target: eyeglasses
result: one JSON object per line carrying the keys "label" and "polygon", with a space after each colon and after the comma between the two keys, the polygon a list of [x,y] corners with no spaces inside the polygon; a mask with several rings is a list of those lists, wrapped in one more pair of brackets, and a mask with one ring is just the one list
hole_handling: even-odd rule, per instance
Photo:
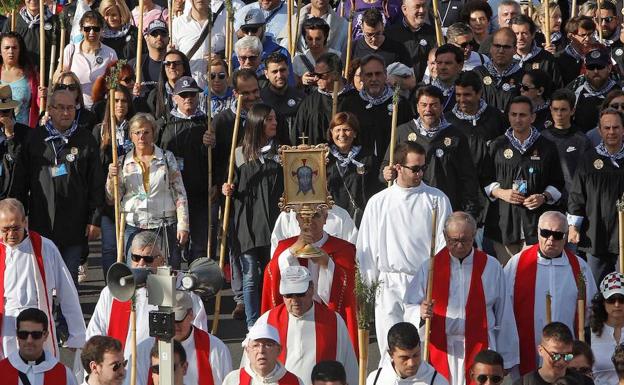
{"label": "eyeglasses", "polygon": [[76,84],[66,84],[60,83],[62,84],[57,84],[56,87],[57,90],[65,90],[74,91],[78,90],[78,85]]}
{"label": "eyeglasses", "polygon": [[160,30],[156,30],[151,32],[148,34],[152,37],[165,36],[169,35],[167,31]]}
{"label": "eyeglasses", "polygon": [[99,33],[101,29],[101,27],[97,26],[83,26],[82,28],[84,32],[90,33],[92,31],[96,33]]}
{"label": "eyeglasses", "polygon": [[607,23],[610,23],[616,19],[616,17],[614,16],[606,16],[608,17],[597,18],[599,17],[594,18],[597,20],[601,19],[601,23],[603,21]]}
{"label": "eyeglasses", "polygon": [[545,352],[549,355],[553,362],[557,362],[561,360],[563,360],[566,362],[571,362],[574,357],[575,356],[571,353],[566,353],[550,352],[542,345],[540,345]]}
{"label": "eyeglasses", "polygon": [[256,55],[253,55],[249,56],[238,56],[238,58],[241,63],[243,62],[250,61],[254,61],[258,59],[258,56]]}
{"label": "eyeglasses", "polygon": [[554,240],[562,240],[567,232],[565,232],[548,230],[546,229],[539,229],[539,233],[541,237],[546,238],[548,238],[552,236]]}
{"label": "eyeglasses", "polygon": [[153,263],[156,257],[157,256],[145,256],[132,253],[131,256],[132,261],[137,262],[139,262],[142,258],[147,264]]}
{"label": "eyeglasses", "polygon": [[515,48],[511,45],[493,44],[492,43],[492,47],[499,50],[507,50]]}
{"label": "eyeglasses", "polygon": [[502,382],[503,378],[502,376],[496,375],[489,375],[481,374],[474,377],[479,384],[485,384],[488,380],[492,383],[497,384]]}
{"label": "eyeglasses", "polygon": [[471,238],[447,238],[446,240],[447,244],[465,244],[463,245],[471,244],[473,243],[473,239]]}
{"label": "eyeglasses", "polygon": [[143,136],[147,136],[152,134],[152,131],[148,130],[142,130],[140,131],[131,131],[131,134],[138,137]]}
{"label": "eyeglasses", "polygon": [[184,63],[180,60],[175,60],[177,61],[165,61],[162,63],[166,66],[176,66],[181,65]]}
{"label": "eyeglasses", "polygon": [[610,105],[609,103],[609,108],[620,109],[624,109],[624,103],[611,103]]}
{"label": "eyeglasses", "polygon": [[241,29],[244,34],[255,34],[258,32],[259,28],[260,27],[242,27]]}
{"label": "eyeglasses", "polygon": [[587,65],[586,68],[588,71],[592,71],[596,70],[598,71],[602,70],[606,68],[606,65]]}
{"label": "eyeglasses", "polygon": [[7,234],[13,232],[18,232],[22,230],[24,228],[21,226],[12,226],[10,227],[5,227],[1,229],[0,228],[0,233]]}
{"label": "eyeglasses", "polygon": [[301,293],[287,294],[281,295],[285,298],[289,298],[287,299],[294,298],[301,298],[305,297],[306,293],[304,292],[305,293]]}
{"label": "eyeglasses", "polygon": [[458,44],[456,45],[462,49],[466,49],[467,47],[471,47],[475,44],[471,41],[467,41],[460,44]]}
{"label": "eyeglasses", "polygon": [[412,171],[412,173],[418,173],[422,171],[424,174],[425,170],[426,172],[427,166],[426,164],[422,165],[416,165],[412,166],[400,165],[403,169],[404,168],[408,169]]}
{"label": "eyeglasses", "polygon": [[211,80],[215,80],[217,78],[221,80],[224,80],[226,77],[226,73],[224,72],[220,72],[218,73],[210,73],[210,78]]}
{"label": "eyeglasses", "polygon": [[76,110],[76,106],[72,105],[73,106],[65,105],[58,105],[54,106],[49,106],[52,108],[58,110],[62,112],[71,112],[72,110]]}
{"label": "eyeglasses", "polygon": [[43,331],[25,331],[21,330],[16,332],[18,339],[23,340],[27,340],[29,335],[35,340],[38,340],[42,338],[45,332]]}
{"label": "eyeglasses", "polygon": [[[159,374],[159,366],[158,364],[156,365],[152,365],[151,368],[151,372],[154,374]],[[174,363],[174,371],[177,371],[179,366],[179,364],[178,363]]]}
{"label": "eyeglasses", "polygon": [[521,84],[520,87],[522,91],[528,91],[534,89],[535,89],[538,87],[526,85],[525,84]]}
{"label": "eyeglasses", "polygon": [[260,348],[271,349],[278,345],[274,342],[261,342],[254,341],[254,342],[249,344],[249,348],[253,350],[258,351],[262,349]]}
{"label": "eyeglasses", "polygon": [[128,362],[128,360],[124,360],[123,362],[119,362],[119,361],[113,363],[112,368],[113,371],[116,372],[121,368],[126,366]]}
{"label": "eyeglasses", "polygon": [[609,304],[614,304],[617,302],[621,303],[619,304],[624,304],[624,296],[623,296],[619,294],[616,294],[612,295],[608,298],[605,299],[605,302]]}

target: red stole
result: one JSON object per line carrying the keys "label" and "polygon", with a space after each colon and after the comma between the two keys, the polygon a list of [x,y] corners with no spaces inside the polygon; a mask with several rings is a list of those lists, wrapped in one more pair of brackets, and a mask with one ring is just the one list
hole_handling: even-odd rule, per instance
{"label": "red stole", "polygon": [[[470,286],[465,307],[465,358],[466,383],[470,383],[469,371],[477,354],[488,347],[488,331],[486,305],[483,287],[482,276],[488,260],[487,255],[481,251],[474,248],[473,264]],[[432,298],[435,302],[433,309],[433,317],[431,323],[430,361],[437,371],[450,382],[450,371],[448,363],[447,350],[446,326],[445,322],[448,304],[450,280],[450,254],[445,246],[434,258],[434,272],[435,276],[432,283]]]}
{"label": "red stole", "polygon": [[[519,259],[515,278],[514,289],[514,299],[513,308],[519,336],[520,352],[520,376],[533,371],[537,368],[536,361],[536,354],[534,321],[535,305],[535,292],[537,268],[537,262],[539,245],[536,244],[522,252]],[[565,252],[571,267],[575,281],[578,285],[577,277],[579,277],[580,271],[580,266],[576,255],[566,249]],[[575,325],[578,321],[578,314],[575,315]],[[575,327],[574,334],[579,328]]]}
{"label": "red stole", "polygon": [[[299,385],[299,379],[292,373],[287,371],[283,377],[278,380],[278,385]],[[250,375],[246,371],[244,368],[241,368],[239,372],[239,385],[250,385],[252,380]]]}
{"label": "red stole", "polygon": [[131,309],[131,300],[123,302],[113,298],[108,325],[107,335],[120,341],[122,346],[122,352],[125,348],[125,344],[127,340]]}
{"label": "red stole", "polygon": [[[59,362],[52,368],[44,373],[44,385],[66,385],[67,381],[67,375],[65,366]],[[2,384],[9,385],[19,385],[19,378],[18,371],[9,361],[7,357],[0,362],[0,376],[4,379]]]}
{"label": "red stole", "polygon": [[[57,353],[56,340],[54,334],[55,331],[54,320],[51,313],[47,286],[45,269],[42,252],[42,239],[39,234],[29,229],[28,234],[42,281],[46,303],[46,313],[48,317],[49,323],[48,329],[50,332],[52,342],[53,352],[52,352],[56,357]],[[5,314],[4,285],[4,277],[6,266],[6,244],[0,243],[0,332],[2,328],[3,319]]]}
{"label": "red stole", "polygon": [[[328,308],[325,305],[314,302],[314,316],[316,349],[316,363],[325,360],[336,360],[336,353],[338,336],[337,335],[337,322],[336,313]],[[282,348],[279,358],[280,362],[285,365],[287,352],[288,323],[288,318],[289,314],[284,304],[282,304],[277,307],[270,310],[268,317],[267,322],[278,330]]]}

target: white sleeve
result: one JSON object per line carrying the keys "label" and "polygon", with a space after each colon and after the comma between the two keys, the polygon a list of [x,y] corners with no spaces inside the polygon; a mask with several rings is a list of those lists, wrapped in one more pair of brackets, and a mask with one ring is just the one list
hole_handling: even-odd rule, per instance
{"label": "white sleeve", "polygon": [[318,266],[318,280],[316,289],[318,296],[322,299],[325,304],[329,304],[330,301],[331,289],[333,281],[333,277],[335,269],[335,265],[333,260],[330,257],[328,263],[327,267]]}
{"label": "white sleeve", "polygon": [[284,222],[286,222],[288,217],[287,218],[288,213],[283,212],[279,214],[279,215],[275,223],[271,236],[271,259],[280,240],[286,239],[286,235],[284,232]]}
{"label": "white sleeve", "polygon": [[66,374],[66,384],[69,385],[78,385],[77,382],[76,378],[70,368],[69,368],[65,366]]}
{"label": "white sleeve", "polygon": [[[496,282],[498,283],[498,297],[494,305],[494,311],[496,323],[495,327],[496,345],[498,351],[504,359],[505,367],[507,369],[519,364],[519,339],[513,311],[513,305],[510,294],[507,289],[507,285],[502,267],[497,266]],[[496,265],[499,262],[495,261]]]}
{"label": "white sleeve", "polygon": [[438,202],[439,206],[437,222],[436,245],[436,253],[443,249],[446,245],[444,234],[444,225],[447,217],[452,214],[453,211],[449,200],[447,196],[442,193],[442,197],[440,200],[438,197]]}
{"label": "white sleeve", "polygon": [[377,244],[378,240],[378,225],[375,220],[376,215],[375,206],[376,201],[373,200],[373,196],[365,208],[359,230],[356,245],[356,256],[360,271],[363,279],[370,283],[379,278],[379,273],[377,265],[378,253],[379,248]]}
{"label": "white sleeve", "polygon": [[227,374],[224,380],[222,385],[239,385],[239,370],[234,370]]}
{"label": "white sleeve", "polygon": [[586,288],[586,299],[585,303],[586,307],[585,313],[586,313],[585,319],[586,323],[586,326],[588,326],[591,312],[591,302],[593,298],[597,292],[597,286],[592,273],[589,267],[585,261],[577,257],[579,261],[582,271],[584,275]]}
{"label": "white sleeve", "polygon": [[111,311],[112,301],[112,297],[107,286],[101,292],[92,316],[86,330],[86,337],[87,341],[91,337],[97,335],[107,335],[108,329],[109,316]]}
{"label": "white sleeve", "polygon": [[228,373],[232,371],[232,362],[230,353],[225,344],[218,338],[210,334],[210,342],[211,346],[210,357],[210,362],[213,374],[214,385],[221,385]]}
{"label": "white sleeve", "polygon": [[[148,381],[149,369],[151,365],[151,350],[154,344],[155,338],[150,337],[137,344],[137,366],[136,385],[147,385]],[[126,376],[123,383],[125,385],[130,385],[130,379],[132,354],[128,355],[128,365],[126,371]]]}
{"label": "white sleeve", "polygon": [[337,326],[337,352],[336,359],[343,364],[347,377],[347,384],[357,384],[359,376],[358,362],[355,353],[345,322],[340,315],[336,314]]}

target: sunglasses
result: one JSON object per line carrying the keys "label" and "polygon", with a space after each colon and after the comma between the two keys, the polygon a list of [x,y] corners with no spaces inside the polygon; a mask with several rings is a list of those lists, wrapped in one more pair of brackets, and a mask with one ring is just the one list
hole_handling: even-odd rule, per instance
{"label": "sunglasses", "polygon": [[616,294],[617,295],[613,295],[606,299],[605,300],[606,303],[610,304],[614,304],[617,302],[621,303],[619,304],[624,304],[624,296]]}
{"label": "sunglasses", "polygon": [[44,331],[25,331],[21,330],[16,332],[18,339],[23,340],[27,340],[29,335],[35,340],[38,340],[42,338],[44,334]]}
{"label": "sunglasses", "polygon": [[609,104],[610,109],[611,108],[618,109],[624,109],[624,103],[613,103]]}
{"label": "sunglasses", "polygon": [[210,79],[213,80],[217,78],[221,80],[224,80],[226,77],[226,73],[224,72],[221,72],[217,73],[210,73]]}
{"label": "sunglasses", "polygon": [[295,293],[293,294],[287,294],[281,295],[285,298],[302,298],[307,294],[305,293]]}
{"label": "sunglasses", "polygon": [[258,57],[257,55],[254,55],[250,56],[239,56],[238,58],[240,62],[253,61],[254,61],[259,58]]}
{"label": "sunglasses", "polygon": [[255,34],[258,32],[259,28],[260,27],[243,27],[241,29],[244,34]]}
{"label": "sunglasses", "polygon": [[488,378],[491,383],[497,384],[502,382],[503,378],[502,376],[496,375],[490,375],[480,374],[475,377],[477,383],[482,384],[486,383],[488,380]]}
{"label": "sunglasses", "polygon": [[411,166],[399,165],[403,168],[404,168],[408,169],[412,171],[412,173],[418,173],[422,171],[423,173],[426,171],[427,167],[426,163],[425,165],[417,165]]}
{"label": "sunglasses", "polygon": [[566,233],[565,232],[548,230],[546,229],[539,229],[539,232],[540,236],[544,238],[548,238],[552,236],[554,240],[562,240],[564,237]]}
{"label": "sunglasses", "polygon": [[566,362],[571,362],[574,357],[575,356],[571,353],[558,353],[556,352],[552,353],[547,350],[543,345],[540,345],[545,352],[549,355],[553,362],[557,362],[561,360],[562,360]]}
{"label": "sunglasses", "polygon": [[165,61],[162,63],[166,66],[175,66],[182,65],[183,62],[179,60],[175,60],[177,61]]}
{"label": "sunglasses", "polygon": [[589,71],[599,70],[598,71],[605,69],[607,67],[604,65],[589,65],[585,68]]}
{"label": "sunglasses", "polygon": [[89,33],[92,31],[96,33],[99,33],[101,29],[101,27],[97,26],[84,26],[83,29],[83,31]]}
{"label": "sunglasses", "polygon": [[117,362],[113,363],[112,369],[115,373],[116,372],[121,368],[126,366],[128,362],[128,360],[124,360],[123,362]]}
{"label": "sunglasses", "polygon": [[153,263],[156,257],[154,256],[145,256],[132,253],[131,256],[132,261],[137,262],[139,262],[142,258],[147,264]]}
{"label": "sunglasses", "polygon": [[499,50],[506,50],[511,49],[514,47],[511,45],[506,45],[496,44],[492,44],[493,47]]}
{"label": "sunglasses", "polygon": [[[159,365],[152,365],[151,368],[151,372],[154,374],[159,374]],[[174,363],[174,370],[175,372],[178,368],[178,365],[180,364]]]}
{"label": "sunglasses", "polygon": [[[609,17],[604,17],[600,18],[601,20],[607,22],[605,23],[610,23],[616,19],[614,16],[607,16]],[[597,20],[599,19],[597,18],[596,18]]]}
{"label": "sunglasses", "polygon": [[521,84],[520,87],[522,91],[528,91],[532,89],[536,89],[537,87],[525,85],[526,84]]}
{"label": "sunglasses", "polygon": [[333,72],[331,71],[326,71],[328,72],[320,73],[315,73],[317,72],[311,73],[311,76],[316,77],[320,79],[325,80],[327,75],[331,74]]}
{"label": "sunglasses", "polygon": [[76,84],[64,84],[60,83],[62,84],[57,84],[56,87],[57,90],[64,90],[75,91],[78,89],[78,85]]}
{"label": "sunglasses", "polygon": [[152,37],[165,36],[169,35],[167,31],[157,30],[156,31],[152,31],[151,33],[148,34]]}
{"label": "sunglasses", "polygon": [[469,41],[467,42],[465,42],[457,45],[461,48],[464,49],[466,49],[467,47],[471,47],[475,44],[473,42]]}

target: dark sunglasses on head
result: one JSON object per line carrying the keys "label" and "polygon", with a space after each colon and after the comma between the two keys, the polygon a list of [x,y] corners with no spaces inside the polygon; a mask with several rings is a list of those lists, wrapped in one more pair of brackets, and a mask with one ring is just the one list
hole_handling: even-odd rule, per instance
{"label": "dark sunglasses on head", "polygon": [[598,70],[602,70],[606,68],[606,66],[604,65],[587,65],[586,68],[589,71]]}
{"label": "dark sunglasses on head", "polygon": [[285,298],[302,298],[307,294],[305,293],[295,293],[293,294],[287,294],[281,295]]}
{"label": "dark sunglasses on head", "polygon": [[166,66],[175,66],[182,65],[183,62],[179,60],[175,60],[177,61],[165,61],[162,63]]}
{"label": "dark sunglasses on head", "polygon": [[29,334],[34,340],[38,340],[42,338],[44,334],[44,331],[26,331],[20,330],[16,332],[18,339],[23,340],[29,339],[28,338]]}
{"label": "dark sunglasses on head", "polygon": [[482,384],[486,383],[489,379],[491,383],[497,384],[502,382],[503,378],[502,376],[496,375],[490,375],[480,374],[480,375],[475,376],[477,383]]}
{"label": "dark sunglasses on head", "polygon": [[78,85],[76,84],[59,84],[55,86],[57,90],[64,90],[75,91],[78,89]]}
{"label": "dark sunglasses on head", "polygon": [[131,256],[132,261],[137,262],[138,262],[142,259],[147,263],[153,263],[155,258],[155,256],[145,256],[132,253]]}
{"label": "dark sunglasses on head", "polygon": [[250,34],[248,33],[255,34],[258,32],[259,28],[260,27],[243,27],[241,29],[244,34]]}
{"label": "dark sunglasses on head", "polygon": [[552,236],[554,240],[562,240],[564,237],[566,233],[565,232],[548,230],[546,229],[539,229],[539,232],[540,236],[544,238],[548,238]]}
{"label": "dark sunglasses on head", "polygon": [[617,302],[621,303],[619,304],[624,304],[624,296],[617,294],[613,294],[615,295],[612,295],[608,298],[605,299],[605,302],[609,304],[613,304]]}
{"label": "dark sunglasses on head", "polygon": [[210,79],[213,80],[217,78],[221,80],[225,79],[226,77],[226,73],[224,72],[221,72],[217,73],[210,73]]}
{"label": "dark sunglasses on head", "polygon": [[415,165],[410,167],[403,165],[399,165],[403,168],[404,168],[408,169],[412,171],[412,173],[417,173],[422,171],[423,173],[426,171],[427,167],[426,163],[425,165]]}
{"label": "dark sunglasses on head", "polygon": [[121,368],[126,366],[128,362],[128,360],[127,359],[122,362],[115,362],[112,367],[112,370],[115,372],[119,370]]}
{"label": "dark sunglasses on head", "polygon": [[90,33],[92,31],[98,33],[100,32],[101,28],[102,27],[96,26],[84,26],[83,29],[85,32]]}

